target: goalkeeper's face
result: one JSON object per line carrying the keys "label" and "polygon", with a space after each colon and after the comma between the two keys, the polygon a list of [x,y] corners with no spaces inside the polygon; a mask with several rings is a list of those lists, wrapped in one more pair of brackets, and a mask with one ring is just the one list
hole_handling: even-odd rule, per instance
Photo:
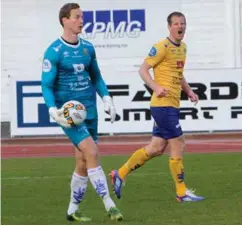
{"label": "goalkeeper's face", "polygon": [[70,30],[71,30],[73,34],[77,35],[82,32],[83,24],[83,14],[80,8],[76,9],[72,9],[70,12],[70,17],[68,18],[64,18],[66,19],[65,23],[65,27]]}
{"label": "goalkeeper's face", "polygon": [[177,17],[179,16],[173,16],[171,20],[171,24],[168,26],[169,32],[170,30],[170,35],[178,42],[180,42],[184,37],[186,29],[186,20],[183,16]]}

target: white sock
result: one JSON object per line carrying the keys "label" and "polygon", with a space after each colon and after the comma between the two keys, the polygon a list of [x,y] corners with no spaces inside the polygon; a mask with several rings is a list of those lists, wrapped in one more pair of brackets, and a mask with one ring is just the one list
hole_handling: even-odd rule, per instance
{"label": "white sock", "polygon": [[67,213],[68,215],[72,214],[79,209],[79,205],[80,203],[83,199],[85,193],[87,189],[88,179],[88,177],[85,177],[81,176],[74,172],[72,176],[71,185],[71,192],[70,201]]}
{"label": "white sock", "polygon": [[91,183],[94,188],[96,192],[102,199],[106,210],[108,211],[111,207],[115,207],[115,205],[113,201],[110,197],[109,191],[105,174],[101,166],[97,166],[99,167],[89,169],[87,170],[89,179],[90,179]]}

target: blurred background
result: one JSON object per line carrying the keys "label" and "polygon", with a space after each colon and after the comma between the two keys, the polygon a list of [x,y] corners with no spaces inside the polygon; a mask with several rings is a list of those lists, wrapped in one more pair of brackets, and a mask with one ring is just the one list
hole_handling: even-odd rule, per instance
{"label": "blurred background", "polygon": [[[242,0],[162,0],[158,1],[118,0],[85,0],[78,2],[83,10],[85,23],[82,36],[94,44],[102,74],[108,85],[110,92],[114,99],[118,115],[114,124],[109,123],[109,116],[103,113],[103,106],[99,98],[99,134],[150,133],[153,123],[149,110],[149,101],[151,94],[138,75],[138,68],[154,43],[166,37],[168,33],[166,18],[172,11],[180,11],[184,13],[187,19],[187,32],[184,40],[188,45],[187,60],[184,74],[188,81],[200,98],[199,104],[195,108],[182,94],[181,111],[181,122],[184,132],[242,131]],[[58,14],[60,7],[69,1],[63,0],[3,0],[1,28],[2,34],[1,45],[2,53],[1,64],[1,115],[2,137],[17,136],[56,135],[62,135],[62,131],[50,119],[41,94],[40,83],[41,68],[43,54],[48,45],[61,35],[62,29],[59,23]]]}
{"label": "blurred background", "polygon": [[[148,105],[152,92],[146,87],[138,74],[139,66],[154,44],[168,35],[166,18],[172,11],[182,11],[187,19],[187,29],[184,41],[187,45],[187,59],[184,75],[194,91],[198,94],[200,101],[196,106],[189,102],[186,95],[182,93],[180,121],[186,140],[186,151],[184,159],[186,172],[186,180],[191,188],[197,188],[196,194],[204,196],[206,200],[193,205],[181,205],[175,201],[175,192],[168,165],[169,145],[162,158],[156,158],[130,176],[122,192],[124,198],[115,201],[126,219],[120,224],[133,225],[213,225],[242,225],[242,210],[242,120],[242,0],[78,0],[84,14],[84,26],[82,36],[95,46],[100,69],[115,103],[117,112],[116,123],[110,124],[109,115],[104,113],[102,101],[98,97],[99,125],[99,139],[98,148],[104,170],[106,174],[122,165],[135,150],[146,145],[150,140],[153,123]],[[58,11],[67,0],[1,0],[1,7],[1,194],[1,222],[6,225],[64,225],[68,224],[65,218],[66,209],[69,199],[69,186],[73,169],[74,147],[58,126],[50,118],[42,96],[40,82],[43,54],[47,47],[62,34],[62,28],[59,23]],[[86,197],[81,206],[87,215],[93,218],[92,225],[107,225],[114,224],[107,218],[102,204],[96,196],[94,189],[89,188]]]}

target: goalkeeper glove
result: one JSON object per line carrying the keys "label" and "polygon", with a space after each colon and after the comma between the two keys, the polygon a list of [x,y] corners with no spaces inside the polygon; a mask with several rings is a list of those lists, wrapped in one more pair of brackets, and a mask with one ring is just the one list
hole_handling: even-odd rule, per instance
{"label": "goalkeeper glove", "polygon": [[69,125],[67,119],[65,119],[63,114],[64,110],[63,108],[59,109],[58,109],[55,107],[50,107],[49,109],[49,113],[53,120],[55,121],[62,126],[66,128],[70,128],[71,127],[70,123]]}
{"label": "goalkeeper glove", "polygon": [[109,96],[103,96],[102,101],[103,99],[104,105],[104,111],[108,113],[110,116],[111,118],[111,122],[112,124],[115,120],[116,116],[116,112],[113,102],[112,98]]}

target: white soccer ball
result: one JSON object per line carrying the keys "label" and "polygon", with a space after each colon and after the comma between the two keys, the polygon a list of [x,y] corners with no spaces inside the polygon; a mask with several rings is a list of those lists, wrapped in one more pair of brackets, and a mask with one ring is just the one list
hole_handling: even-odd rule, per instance
{"label": "white soccer ball", "polygon": [[63,104],[62,109],[63,107],[64,111],[63,114],[65,119],[67,119],[68,123],[69,124],[73,127],[74,126],[79,125],[84,122],[85,119],[87,114],[85,106],[81,103],[77,101],[73,100],[72,100]]}

